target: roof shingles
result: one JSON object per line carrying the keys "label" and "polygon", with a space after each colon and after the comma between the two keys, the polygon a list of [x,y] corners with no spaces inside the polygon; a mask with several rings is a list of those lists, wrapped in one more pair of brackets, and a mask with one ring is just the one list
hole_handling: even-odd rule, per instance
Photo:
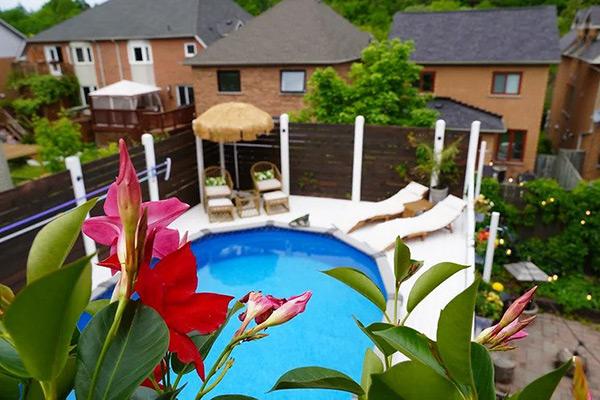
{"label": "roof shingles", "polygon": [[451,130],[464,131],[468,132],[473,121],[481,121],[481,132],[487,132],[494,133],[505,132],[506,128],[501,115],[464,103],[448,97],[436,97],[428,102],[428,107],[440,113],[439,117],[446,122],[446,129]]}
{"label": "roof shingles", "polygon": [[389,38],[398,38],[402,40],[414,40],[415,50],[411,57],[416,62],[426,64],[553,64],[559,62],[560,54],[558,43],[559,37],[556,16],[556,8],[552,6],[508,8],[485,10],[478,10],[443,12],[400,12],[395,15]]}

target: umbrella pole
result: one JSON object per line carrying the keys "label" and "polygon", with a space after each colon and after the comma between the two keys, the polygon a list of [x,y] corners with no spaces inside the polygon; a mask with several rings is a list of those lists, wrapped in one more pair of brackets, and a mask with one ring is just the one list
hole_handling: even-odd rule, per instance
{"label": "umbrella pole", "polygon": [[221,141],[219,143],[219,151],[220,163],[220,167],[223,169],[225,169],[225,158],[224,143],[225,142]]}
{"label": "umbrella pole", "polygon": [[237,146],[236,142],[233,142],[234,158],[234,163],[236,182],[236,187],[239,191],[240,186],[239,181],[239,174],[238,157]]}
{"label": "umbrella pole", "polygon": [[198,170],[199,188],[200,200],[204,208],[205,205],[204,202],[205,202],[204,195],[204,176],[203,178],[204,170],[204,165],[203,146],[202,139],[196,135],[196,146],[197,166]]}

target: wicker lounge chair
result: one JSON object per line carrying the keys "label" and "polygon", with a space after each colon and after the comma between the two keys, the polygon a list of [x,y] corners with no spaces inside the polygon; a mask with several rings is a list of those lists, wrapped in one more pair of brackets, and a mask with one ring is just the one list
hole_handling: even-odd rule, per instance
{"label": "wicker lounge chair", "polygon": [[270,215],[282,213],[289,212],[289,198],[287,194],[279,190],[268,192],[263,194],[264,208],[266,213]]}
{"label": "wicker lounge chair", "polygon": [[232,179],[228,171],[217,166],[212,166],[204,169],[204,198],[207,200],[217,198],[230,198],[232,194],[233,184]]}
{"label": "wicker lounge chair", "polygon": [[345,215],[353,215],[351,219],[346,218],[337,226],[339,228],[350,233],[374,223],[379,223],[391,220],[400,217],[404,211],[404,204],[422,199],[428,191],[427,187],[414,181],[411,182],[402,189],[392,196],[382,201],[370,204],[359,204],[357,208],[351,210]]}
{"label": "wicker lounge chair", "polygon": [[252,165],[250,172],[256,190],[260,193],[274,191],[280,191],[282,188],[282,180],[280,171],[275,164],[265,161],[261,161]]}
{"label": "wicker lounge chair", "polygon": [[393,248],[397,235],[404,239],[419,238],[423,239],[429,234],[446,228],[452,230],[452,224],[462,213],[466,204],[464,200],[450,194],[446,199],[442,200],[429,210],[415,217],[397,219],[380,224],[367,231],[361,232],[355,232],[352,236],[365,242],[375,249],[389,250]]}

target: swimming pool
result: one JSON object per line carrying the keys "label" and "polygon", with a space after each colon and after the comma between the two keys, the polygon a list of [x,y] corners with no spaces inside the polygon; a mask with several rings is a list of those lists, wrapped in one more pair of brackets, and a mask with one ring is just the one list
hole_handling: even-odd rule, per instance
{"label": "swimming pool", "polygon": [[[257,290],[279,297],[288,297],[312,289],[313,294],[305,312],[286,324],[268,330],[269,336],[261,340],[244,344],[236,349],[233,355],[236,363],[218,387],[208,398],[221,394],[245,394],[264,400],[326,399],[331,400],[349,400],[351,396],[342,392],[295,390],[267,393],[283,373],[296,367],[316,365],[340,370],[360,382],[361,367],[366,348],[373,345],[354,323],[353,316],[365,323],[381,320],[381,311],[346,286],[320,272],[334,267],[347,266],[358,268],[374,280],[385,294],[384,286],[376,263],[373,258],[330,235],[270,227],[224,233],[207,234],[192,243],[192,249],[197,259],[199,283],[198,290],[202,292],[216,292],[240,298],[250,291]],[[205,363],[207,370],[241,323],[237,318],[232,318]],[[193,399],[201,383],[195,374],[188,374],[181,382],[187,385],[180,395],[179,399]]]}

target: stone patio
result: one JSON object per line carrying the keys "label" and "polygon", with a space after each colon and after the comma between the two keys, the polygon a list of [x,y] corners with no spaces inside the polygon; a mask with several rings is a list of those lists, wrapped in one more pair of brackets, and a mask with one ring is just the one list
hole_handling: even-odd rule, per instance
{"label": "stone patio", "polygon": [[[517,342],[518,349],[508,352],[504,354],[516,362],[515,378],[513,384],[498,386],[513,393],[544,373],[554,368],[554,361],[559,350],[569,348],[572,352],[577,344],[577,340],[561,320],[562,318],[552,314],[539,314],[537,319],[528,329],[529,336],[524,340]],[[575,333],[597,357],[600,357],[600,331],[579,322],[565,319],[564,320]],[[580,348],[578,353],[587,358],[588,366],[588,381],[594,398],[600,398],[600,364],[584,349]],[[552,400],[572,400],[571,389],[571,378],[565,377],[561,382]]]}

